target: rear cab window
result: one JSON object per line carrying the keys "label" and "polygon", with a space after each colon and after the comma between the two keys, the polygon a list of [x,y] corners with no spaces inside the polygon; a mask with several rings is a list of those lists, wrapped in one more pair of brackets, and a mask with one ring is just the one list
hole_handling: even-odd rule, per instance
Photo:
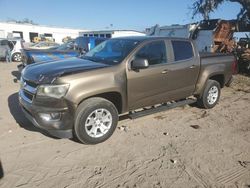
{"label": "rear cab window", "polygon": [[171,41],[172,45],[174,54],[174,60],[177,61],[187,60],[193,58],[194,56],[193,47],[190,41],[183,41],[173,40]]}

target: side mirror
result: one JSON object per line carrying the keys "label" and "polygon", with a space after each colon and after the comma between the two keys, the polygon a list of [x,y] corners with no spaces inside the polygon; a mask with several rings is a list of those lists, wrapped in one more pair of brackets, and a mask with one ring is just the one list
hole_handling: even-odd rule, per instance
{"label": "side mirror", "polygon": [[143,69],[145,69],[149,67],[149,64],[147,59],[139,58],[137,58],[133,60],[131,64],[131,68],[134,70]]}

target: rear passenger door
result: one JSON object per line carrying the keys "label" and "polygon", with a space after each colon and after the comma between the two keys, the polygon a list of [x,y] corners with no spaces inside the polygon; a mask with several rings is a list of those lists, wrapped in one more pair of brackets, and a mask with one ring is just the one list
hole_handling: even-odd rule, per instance
{"label": "rear passenger door", "polygon": [[199,66],[199,57],[195,52],[193,44],[190,41],[181,39],[183,40],[173,40],[169,41],[172,47],[172,55],[171,60],[168,64],[166,68],[167,68],[167,72],[166,74],[168,81],[168,97],[167,95],[168,100],[175,100],[185,98],[193,94],[193,93],[195,89],[196,82],[198,78],[200,64]]}

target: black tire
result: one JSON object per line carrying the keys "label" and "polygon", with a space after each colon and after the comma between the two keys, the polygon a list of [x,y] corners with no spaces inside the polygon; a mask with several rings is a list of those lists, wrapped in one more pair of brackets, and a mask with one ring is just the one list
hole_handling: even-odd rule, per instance
{"label": "black tire", "polygon": [[12,56],[12,61],[19,62],[21,62],[22,58],[22,57],[21,53],[14,53]]}
{"label": "black tire", "polygon": [[[75,135],[78,139],[81,142],[85,144],[97,144],[102,142],[106,140],[112,135],[116,128],[119,119],[117,110],[114,104],[104,98],[94,97],[95,98],[90,98],[82,102],[77,109],[75,118],[74,131]],[[105,134],[99,137],[93,137],[88,134],[86,130],[85,125],[87,121],[87,119],[94,111],[99,109],[104,109],[109,112],[112,118],[112,123],[110,123],[111,126]],[[101,129],[97,128],[95,129],[98,129],[101,133]]]}
{"label": "black tire", "polygon": [[[206,109],[210,109],[214,107],[218,102],[220,97],[221,89],[220,85],[217,81],[213,80],[208,80],[206,84],[205,88],[202,95],[201,96],[197,98],[197,102],[198,106]],[[215,101],[215,97],[214,99],[213,97],[214,101],[213,103],[212,101],[208,99],[209,95],[209,90],[210,92],[211,88],[215,88],[213,87],[217,88],[218,92],[218,95]]]}

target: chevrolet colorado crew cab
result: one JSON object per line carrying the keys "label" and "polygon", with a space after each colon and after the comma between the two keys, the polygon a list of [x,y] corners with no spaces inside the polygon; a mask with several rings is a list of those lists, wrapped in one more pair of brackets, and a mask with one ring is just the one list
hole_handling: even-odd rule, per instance
{"label": "chevrolet colorado crew cab", "polygon": [[155,113],[157,109],[173,107],[194,102],[204,108],[213,108],[219,100],[221,88],[231,81],[235,59],[233,55],[213,54],[199,54],[195,45],[191,40],[176,38],[154,37],[127,37],[107,40],[97,46],[82,57],[76,57],[58,61],[28,65],[22,72],[21,77],[21,87],[19,93],[19,101],[25,115],[34,125],[47,131],[52,135],[62,138],[69,138],[75,135],[81,143],[96,144],[104,141],[110,137],[116,128],[119,119],[119,115],[128,113],[134,118],[138,112],[138,117],[147,114],[151,111]]}

